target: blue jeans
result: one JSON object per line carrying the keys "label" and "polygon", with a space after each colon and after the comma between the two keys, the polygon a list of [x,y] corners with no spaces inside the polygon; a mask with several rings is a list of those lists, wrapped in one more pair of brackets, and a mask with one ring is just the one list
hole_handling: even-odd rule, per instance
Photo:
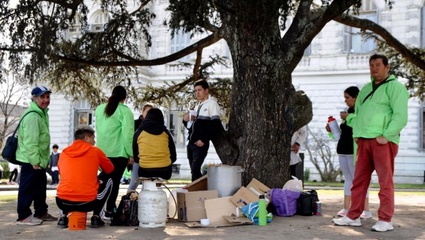
{"label": "blue jeans", "polygon": [[137,181],[139,177],[138,171],[139,169],[139,164],[138,162],[134,162],[132,166],[131,177],[130,183],[128,187],[128,191],[132,190],[136,190],[139,184]]}
{"label": "blue jeans", "polygon": [[52,171],[52,184],[58,184],[59,182],[59,172],[57,171]]}

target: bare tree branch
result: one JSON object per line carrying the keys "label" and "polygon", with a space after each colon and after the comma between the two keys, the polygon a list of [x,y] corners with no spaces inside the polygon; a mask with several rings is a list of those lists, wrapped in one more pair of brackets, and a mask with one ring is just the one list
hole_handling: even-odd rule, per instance
{"label": "bare tree branch", "polygon": [[372,21],[366,19],[362,19],[352,16],[344,14],[346,15],[336,17],[334,20],[345,25],[353,27],[359,28],[363,31],[368,30],[380,36],[385,40],[387,44],[395,49],[405,58],[410,62],[422,69],[425,70],[425,62],[420,56],[415,54],[411,51],[402,43],[398,40],[390,33],[386,29]]}
{"label": "bare tree branch", "polygon": [[59,59],[66,62],[78,63],[78,64],[94,66],[98,67],[101,66],[110,66],[108,67],[117,66],[151,66],[162,65],[170,62],[175,61],[196,51],[198,51],[219,41],[222,38],[215,34],[211,34],[203,39],[175,53],[169,55],[165,57],[149,60],[138,60],[119,52],[119,56],[129,61],[97,61],[85,60],[63,56],[55,56]]}

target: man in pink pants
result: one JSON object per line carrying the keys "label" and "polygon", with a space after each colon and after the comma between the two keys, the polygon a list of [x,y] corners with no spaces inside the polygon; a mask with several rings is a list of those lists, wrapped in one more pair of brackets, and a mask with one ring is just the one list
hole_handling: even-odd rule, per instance
{"label": "man in pink pants", "polygon": [[346,216],[338,219],[333,219],[333,224],[341,226],[361,226],[360,216],[363,210],[367,192],[373,171],[376,170],[380,186],[379,196],[380,204],[378,211],[378,222],[372,227],[372,231],[384,232],[394,230],[391,221],[394,211],[394,185],[393,181],[394,167],[394,161],[398,151],[398,146],[400,139],[400,132],[407,125],[408,105],[408,101],[409,95],[404,85],[397,80],[395,76],[388,73],[390,68],[387,57],[376,54],[370,57],[369,62],[370,67],[371,81],[364,86],[358,95],[355,106],[355,114],[349,114],[346,119],[348,125],[353,127],[353,136],[358,145],[356,166],[353,183],[351,190],[351,206]]}

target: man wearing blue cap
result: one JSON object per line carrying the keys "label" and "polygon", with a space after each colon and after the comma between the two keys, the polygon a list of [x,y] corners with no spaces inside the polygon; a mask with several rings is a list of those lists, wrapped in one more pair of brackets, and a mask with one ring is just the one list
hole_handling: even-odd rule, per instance
{"label": "man wearing blue cap", "polygon": [[[44,221],[55,221],[58,219],[48,213],[48,206],[46,202],[46,186],[47,184],[46,169],[49,162],[50,150],[50,137],[49,128],[48,107],[50,103],[50,97],[51,91],[47,88],[43,86],[38,86],[31,91],[32,99],[29,107],[23,115],[27,114],[22,120],[18,130],[18,146],[16,154],[17,160],[21,162],[21,172],[18,196],[18,207],[17,205],[18,218],[16,222],[17,225],[39,225]],[[34,215],[30,207],[34,201]]]}

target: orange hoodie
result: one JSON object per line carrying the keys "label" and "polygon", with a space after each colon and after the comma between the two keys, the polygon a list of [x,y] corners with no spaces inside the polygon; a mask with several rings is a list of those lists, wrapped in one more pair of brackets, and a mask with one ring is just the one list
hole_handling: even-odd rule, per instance
{"label": "orange hoodie", "polygon": [[58,164],[60,180],[57,190],[58,197],[64,200],[79,202],[84,202],[93,201],[97,196],[99,186],[98,177],[99,166],[105,173],[109,173],[113,171],[114,167],[110,160],[105,155],[102,150],[82,140],[76,140],[69,146],[63,150],[60,156]]}

